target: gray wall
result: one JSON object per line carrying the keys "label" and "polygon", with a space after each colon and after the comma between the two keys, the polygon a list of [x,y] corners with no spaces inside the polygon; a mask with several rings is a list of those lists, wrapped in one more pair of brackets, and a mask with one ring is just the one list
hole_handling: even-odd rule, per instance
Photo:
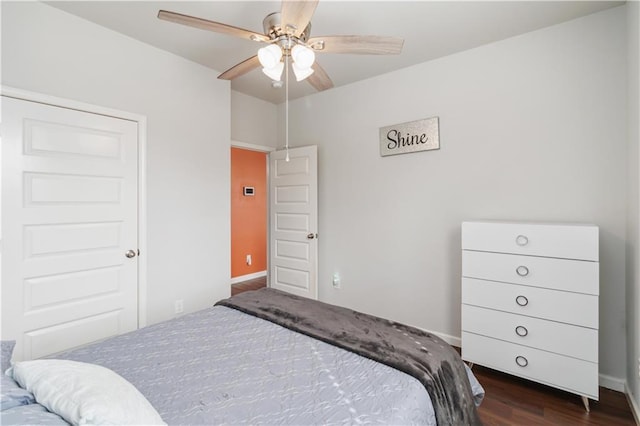
{"label": "gray wall", "polygon": [[231,95],[231,139],[235,142],[241,142],[271,147],[277,147],[277,109],[276,105],[254,97],[232,90]]}
{"label": "gray wall", "polygon": [[[290,136],[295,145],[319,145],[319,295],[322,300],[379,315],[440,333],[456,344],[460,335],[460,222],[473,219],[493,219],[595,223],[600,227],[601,292],[600,305],[600,372],[619,389],[626,375],[625,296],[626,186],[626,57],[625,8],[617,8],[321,93],[291,103]],[[380,158],[377,132],[379,127],[439,115],[441,150]],[[332,273],[341,274],[342,289],[332,289]],[[283,107],[278,109],[283,122]]]}
{"label": "gray wall", "polygon": [[627,13],[628,85],[628,139],[629,143],[628,160],[629,179],[628,184],[627,275],[627,379],[629,396],[635,402],[636,419],[640,422],[640,225],[640,176],[639,172],[640,164],[639,140],[640,136],[639,107],[640,89],[639,85],[640,13],[640,5],[638,1],[626,3]]}
{"label": "gray wall", "polygon": [[147,182],[148,220],[148,264],[148,322],[153,323],[172,317],[174,299],[183,299],[186,312],[206,307],[229,294],[230,208],[229,146],[230,134],[230,84],[216,79],[216,73],[209,69],[78,18],[39,2],[2,3],[2,84],[9,86],[145,115],[148,120]]}

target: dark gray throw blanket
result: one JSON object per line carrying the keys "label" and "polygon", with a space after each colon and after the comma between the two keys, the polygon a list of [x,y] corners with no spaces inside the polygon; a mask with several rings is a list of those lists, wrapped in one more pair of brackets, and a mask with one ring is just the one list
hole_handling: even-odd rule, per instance
{"label": "dark gray throw blanket", "polygon": [[215,304],[226,306],[277,324],[392,367],[416,378],[424,385],[430,396],[438,425],[481,425],[463,362],[456,351],[448,344],[435,335],[398,323],[348,309],[301,297],[273,289],[266,288],[256,291],[249,291],[220,301]]}

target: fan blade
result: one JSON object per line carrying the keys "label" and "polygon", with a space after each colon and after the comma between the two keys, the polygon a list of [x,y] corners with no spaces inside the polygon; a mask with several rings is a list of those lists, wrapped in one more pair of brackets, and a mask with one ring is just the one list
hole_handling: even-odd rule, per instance
{"label": "fan blade", "polygon": [[245,74],[260,66],[260,63],[256,55],[234,66],[218,76],[218,79],[232,80]]}
{"label": "fan blade", "polygon": [[307,41],[307,45],[319,52],[332,53],[367,54],[381,55],[390,54],[399,54],[402,50],[404,40],[398,37],[376,36],[341,35],[343,36],[333,36],[315,37],[311,38]]}
{"label": "fan blade", "polygon": [[158,11],[158,18],[167,21],[197,28],[233,36],[248,39],[254,41],[259,41],[266,42],[270,40],[267,36],[255,32],[232,26],[204,19],[181,14],[163,10]]}
{"label": "fan blade", "polygon": [[286,33],[291,32],[294,36],[299,37],[304,31],[310,22],[318,3],[318,0],[283,0],[281,10],[281,22],[282,30]]}
{"label": "fan blade", "polygon": [[333,82],[327,74],[325,70],[315,61],[312,67],[314,69],[314,73],[309,76],[307,80],[317,91],[321,91],[329,89],[334,87]]}

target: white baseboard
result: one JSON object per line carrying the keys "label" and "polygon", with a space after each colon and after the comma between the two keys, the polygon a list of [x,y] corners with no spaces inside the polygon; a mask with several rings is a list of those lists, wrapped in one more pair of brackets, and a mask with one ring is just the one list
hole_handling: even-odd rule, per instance
{"label": "white baseboard", "polygon": [[633,398],[633,395],[630,390],[628,386],[628,383],[625,382],[625,393],[630,407],[635,419],[637,425],[640,425],[640,406],[639,406],[637,401]]}
{"label": "white baseboard", "polygon": [[428,331],[429,332],[435,334],[449,344],[456,347],[461,348],[461,338],[453,336],[438,332]]}
{"label": "white baseboard", "polygon": [[613,377],[608,375],[599,374],[599,386],[605,387],[605,388],[620,392],[625,392],[626,381],[622,379]]}
{"label": "white baseboard", "polygon": [[262,277],[267,275],[267,271],[265,270],[266,271],[261,271],[254,273],[236,277],[231,278],[230,283],[231,284],[235,284],[240,282],[249,280]]}

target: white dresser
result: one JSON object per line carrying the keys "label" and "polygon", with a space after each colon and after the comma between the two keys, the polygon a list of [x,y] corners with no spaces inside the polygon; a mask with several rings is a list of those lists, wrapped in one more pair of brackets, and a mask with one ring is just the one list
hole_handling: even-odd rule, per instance
{"label": "white dresser", "polygon": [[589,225],[480,221],[462,223],[462,359],[581,395],[587,411],[589,398],[598,400],[598,335],[599,261],[598,226]]}

